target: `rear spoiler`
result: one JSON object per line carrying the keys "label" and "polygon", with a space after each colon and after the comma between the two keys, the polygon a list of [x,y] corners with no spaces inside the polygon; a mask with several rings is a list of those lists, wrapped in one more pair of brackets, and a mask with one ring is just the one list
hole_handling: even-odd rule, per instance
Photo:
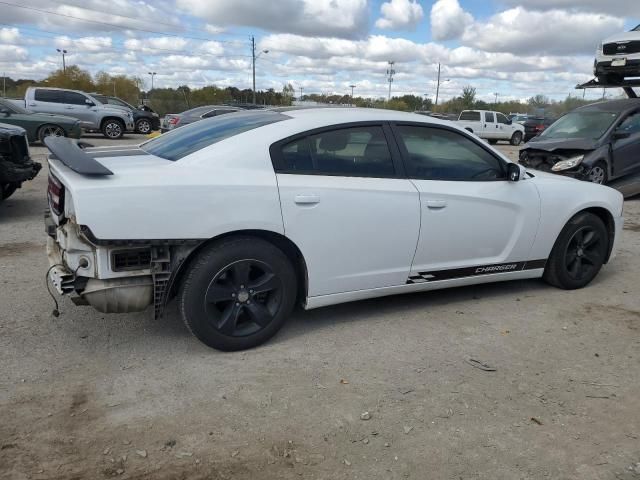
{"label": "rear spoiler", "polygon": [[113,172],[104,166],[92,157],[86,152],[75,142],[68,138],[49,136],[44,139],[45,144],[52,154],[51,158],[58,160],[75,172],[85,175],[100,176],[113,175]]}

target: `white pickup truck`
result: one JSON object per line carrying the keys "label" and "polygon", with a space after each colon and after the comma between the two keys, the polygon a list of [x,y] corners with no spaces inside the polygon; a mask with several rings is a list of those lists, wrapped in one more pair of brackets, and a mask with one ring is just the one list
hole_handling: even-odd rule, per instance
{"label": "white pickup truck", "polygon": [[473,133],[479,137],[488,140],[490,144],[494,144],[501,140],[505,140],[516,146],[520,144],[524,137],[524,126],[513,122],[503,114],[499,112],[482,110],[463,110],[460,115],[457,122],[459,126]]}

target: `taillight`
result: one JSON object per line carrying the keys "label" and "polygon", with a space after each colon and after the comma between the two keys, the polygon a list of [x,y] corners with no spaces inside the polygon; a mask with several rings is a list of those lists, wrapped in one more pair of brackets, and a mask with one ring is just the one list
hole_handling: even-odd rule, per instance
{"label": "taillight", "polygon": [[58,216],[61,215],[64,210],[64,194],[65,190],[63,185],[54,175],[50,174],[49,176],[48,189],[48,199],[49,205],[54,214]]}
{"label": "taillight", "polygon": [[543,131],[545,128],[545,126],[543,125],[536,125],[535,128],[536,131]]}
{"label": "taillight", "polygon": [[178,124],[180,120],[180,117],[170,117],[168,121],[169,124],[174,126]]}

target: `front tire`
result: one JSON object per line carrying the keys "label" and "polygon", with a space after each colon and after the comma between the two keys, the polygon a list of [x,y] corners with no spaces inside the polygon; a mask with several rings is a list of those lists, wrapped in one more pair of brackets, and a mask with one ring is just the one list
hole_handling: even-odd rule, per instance
{"label": "front tire", "polygon": [[143,134],[148,134],[152,131],[152,127],[151,122],[147,119],[146,118],[142,118],[137,121],[135,125],[135,129],[138,133]]}
{"label": "front tire", "polygon": [[543,277],[546,282],[559,288],[568,290],[582,288],[591,282],[599,272],[605,260],[608,250],[609,238],[607,230],[602,220],[594,214],[585,212],[576,215],[566,224],[556,241],[544,271]]}
{"label": "front tire", "polygon": [[607,167],[606,163],[602,161],[598,161],[588,172],[586,178],[588,182],[604,185],[606,184],[608,180]]}
{"label": "front tire", "polygon": [[115,119],[107,119],[103,124],[101,130],[104,136],[110,139],[119,139],[124,135],[125,127],[122,121]]}
{"label": "front tire", "polygon": [[7,183],[3,184],[0,184],[0,201],[4,200],[10,197],[20,186],[20,184],[12,183]]}
{"label": "front tire", "polygon": [[282,251],[267,241],[251,237],[235,237],[213,244],[200,252],[190,266],[179,293],[179,308],[186,326],[200,341],[215,349],[229,351],[248,349],[264,343],[280,329],[289,316],[294,306],[297,294],[296,275],[292,264]]}
{"label": "front tire", "polygon": [[513,146],[518,146],[522,142],[523,136],[522,132],[518,131],[514,132],[510,140],[510,144]]}

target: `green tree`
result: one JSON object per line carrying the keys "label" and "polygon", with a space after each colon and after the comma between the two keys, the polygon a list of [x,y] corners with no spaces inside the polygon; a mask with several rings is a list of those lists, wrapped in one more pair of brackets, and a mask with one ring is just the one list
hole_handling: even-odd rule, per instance
{"label": "green tree", "polygon": [[474,108],[476,101],[476,88],[471,86],[464,86],[461,97],[463,109],[470,109]]}
{"label": "green tree", "polygon": [[87,92],[95,91],[95,85],[89,72],[81,69],[76,65],[71,65],[66,68],[66,72],[60,69],[53,72],[42,82],[47,85],[47,86],[80,90]]}

